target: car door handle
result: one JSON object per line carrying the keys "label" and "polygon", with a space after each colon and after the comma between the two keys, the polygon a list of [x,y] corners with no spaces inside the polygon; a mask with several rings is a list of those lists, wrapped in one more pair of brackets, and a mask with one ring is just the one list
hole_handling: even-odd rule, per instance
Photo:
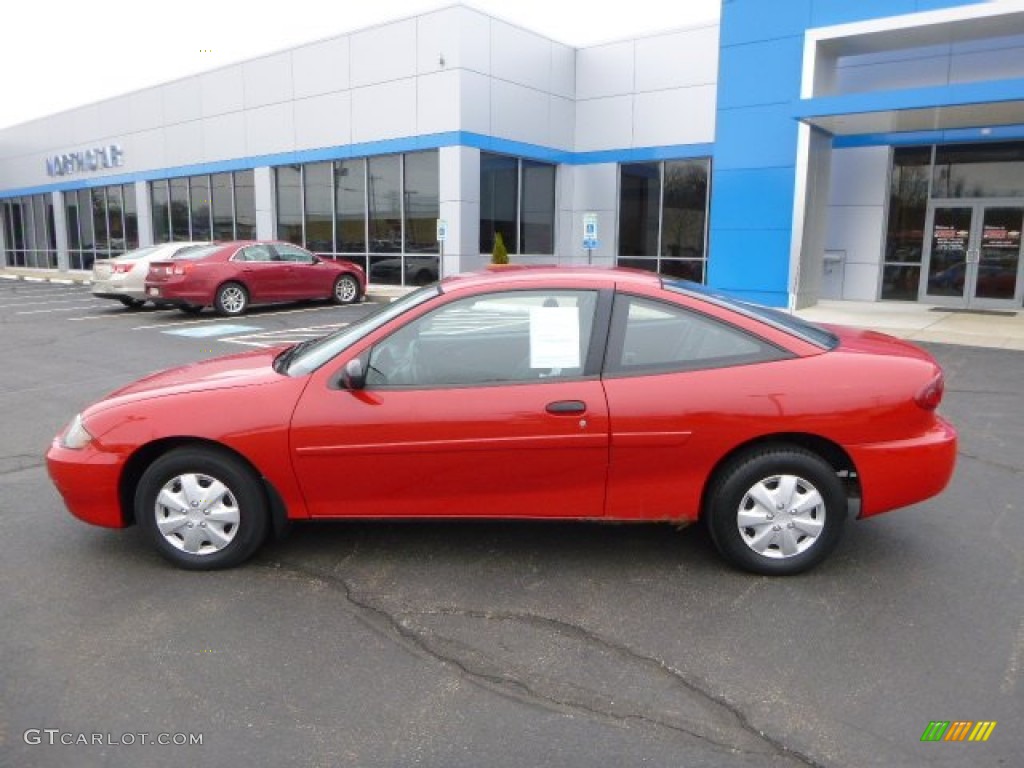
{"label": "car door handle", "polygon": [[549,403],[546,407],[546,412],[557,415],[564,414],[578,414],[586,412],[586,405],[583,401],[575,400],[567,400],[563,401],[557,401]]}

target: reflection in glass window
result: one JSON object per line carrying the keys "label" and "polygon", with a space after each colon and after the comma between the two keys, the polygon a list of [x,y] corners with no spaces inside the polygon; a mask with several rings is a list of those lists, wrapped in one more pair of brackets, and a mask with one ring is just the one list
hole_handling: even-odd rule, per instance
{"label": "reflection in glass window", "polygon": [[554,254],[555,214],[555,196],[556,166],[549,164],[523,159],[522,164],[521,222],[520,233],[521,252],[525,254]]}
{"label": "reflection in glass window", "polygon": [[336,210],[336,227],[339,253],[363,254],[366,250],[366,196],[365,159],[338,161],[334,167]]}
{"label": "reflection in glass window", "polygon": [[881,299],[916,301],[920,279],[932,155],[932,147],[900,147],[894,149],[890,179],[887,228],[881,291]]}
{"label": "reflection in glass window", "polygon": [[190,189],[191,207],[191,234],[185,239],[198,240],[211,240],[212,224],[211,226],[210,180],[207,175],[192,177],[188,179]]}
{"label": "reflection in glass window", "polygon": [[136,192],[134,184],[127,184],[122,189],[122,194],[124,223],[125,251],[137,249],[139,246],[138,219],[136,199]]}
{"label": "reflection in glass window", "polygon": [[368,195],[369,211],[370,251],[377,253],[399,253],[402,249],[401,191],[400,172],[400,156],[381,156],[368,158]]}
{"label": "reflection in glass window", "polygon": [[665,275],[701,282],[705,280],[709,158],[699,158],[653,163],[624,164],[620,168],[619,244],[618,265],[655,271]]}
{"label": "reflection in glass window", "polygon": [[153,181],[150,186],[151,207],[154,244],[170,242],[170,217],[168,184],[166,180]]}
{"label": "reflection in glass window", "polygon": [[492,253],[496,234],[501,233],[504,244],[510,254],[519,253],[517,233],[518,209],[518,159],[511,157],[482,152],[480,156],[480,192],[481,196],[480,237],[479,247],[481,253]]}
{"label": "reflection in glass window", "polygon": [[410,253],[438,253],[438,244],[436,237],[436,221],[439,216],[439,161],[437,152],[424,152],[404,155],[405,169],[404,181],[405,197],[405,252]]}
{"label": "reflection in glass window", "polygon": [[[329,162],[304,165],[302,173],[304,189],[305,247],[314,252],[331,253],[335,251],[334,237],[333,188],[333,165]],[[302,245],[301,240],[297,244]]]}
{"label": "reflection in glass window", "polygon": [[232,188],[231,173],[222,173],[211,175],[211,192],[212,234],[214,240],[230,240],[234,239]]}
{"label": "reflection in glass window", "polygon": [[1024,142],[1002,142],[998,143],[936,146],[932,198],[1018,197],[1024,196]]}
{"label": "reflection in glass window", "polygon": [[235,221],[236,238],[242,240],[256,239],[256,226],[254,180],[254,171],[246,170],[233,173],[234,183]]}
{"label": "reflection in glass window", "polygon": [[517,382],[541,382],[583,376],[597,302],[597,292],[553,289],[492,294],[455,301],[406,325],[374,347],[369,357],[367,387],[461,387]]}
{"label": "reflection in glass window", "polygon": [[95,240],[95,249],[99,258],[105,258],[109,256],[109,236],[107,224],[105,192],[103,188],[96,188],[91,190],[91,205],[93,220],[93,232]]}
{"label": "reflection in glass window", "polygon": [[171,216],[171,235],[173,241],[186,241],[190,239],[190,223],[191,219],[188,188],[188,178],[169,179]]}
{"label": "reflection in glass window", "polygon": [[4,233],[3,251],[0,255],[0,265],[52,269],[57,267],[56,235],[52,199],[48,193],[0,200],[0,224]]}
{"label": "reflection in glass window", "polygon": [[125,241],[124,220],[122,206],[122,188],[118,186],[106,187],[107,217],[109,243],[111,255],[116,256],[127,250]]}
{"label": "reflection in glass window", "polygon": [[303,227],[301,189],[301,166],[283,166],[276,168],[277,238],[281,240],[303,245]]}
{"label": "reflection in glass window", "polygon": [[782,358],[785,354],[781,350],[737,328],[681,307],[640,297],[618,294],[615,299],[613,336],[609,350],[608,371],[615,373],[654,373],[740,365]]}

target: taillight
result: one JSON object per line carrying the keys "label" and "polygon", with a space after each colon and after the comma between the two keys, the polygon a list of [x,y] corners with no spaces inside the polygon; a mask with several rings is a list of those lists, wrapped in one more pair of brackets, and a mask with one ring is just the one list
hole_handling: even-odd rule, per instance
{"label": "taillight", "polygon": [[914,399],[919,406],[927,410],[935,410],[941,402],[944,392],[944,377],[941,371],[932,378],[932,380],[918,392]]}
{"label": "taillight", "polygon": [[126,273],[130,272],[133,268],[135,264],[125,263],[116,263],[112,265],[114,273]]}
{"label": "taillight", "polygon": [[186,275],[190,273],[194,266],[191,262],[182,262],[173,264],[173,275]]}

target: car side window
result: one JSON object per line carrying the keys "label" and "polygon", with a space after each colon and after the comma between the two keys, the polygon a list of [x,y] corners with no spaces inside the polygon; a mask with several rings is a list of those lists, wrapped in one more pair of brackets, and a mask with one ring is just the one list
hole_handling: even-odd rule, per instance
{"label": "car side window", "polygon": [[605,372],[612,374],[652,373],[733,366],[780,359],[788,355],[783,350],[737,327],[680,306],[636,296],[618,294],[614,304],[612,333]]}
{"label": "car side window", "polygon": [[282,262],[309,264],[313,263],[313,255],[304,250],[290,245],[279,244],[274,246],[279,258]]}
{"label": "car side window", "polygon": [[240,253],[236,255],[235,260],[250,262],[268,262],[273,260],[273,254],[268,246],[264,245],[252,245],[244,248]]}
{"label": "car side window", "polygon": [[532,382],[583,376],[597,304],[597,291],[547,290],[514,291],[476,296],[452,302],[412,322],[379,343],[371,350],[368,362],[367,388],[461,387],[491,384]]}

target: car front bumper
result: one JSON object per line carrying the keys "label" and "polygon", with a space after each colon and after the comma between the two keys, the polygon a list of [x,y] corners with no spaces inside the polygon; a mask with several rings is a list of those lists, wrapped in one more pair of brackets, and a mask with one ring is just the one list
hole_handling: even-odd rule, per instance
{"label": "car front bumper", "polygon": [[121,528],[127,525],[121,506],[118,488],[123,462],[119,455],[99,450],[93,442],[81,449],[71,449],[63,447],[58,436],[51,445],[46,455],[48,473],[70,512],[76,517],[88,523],[104,527]]}

